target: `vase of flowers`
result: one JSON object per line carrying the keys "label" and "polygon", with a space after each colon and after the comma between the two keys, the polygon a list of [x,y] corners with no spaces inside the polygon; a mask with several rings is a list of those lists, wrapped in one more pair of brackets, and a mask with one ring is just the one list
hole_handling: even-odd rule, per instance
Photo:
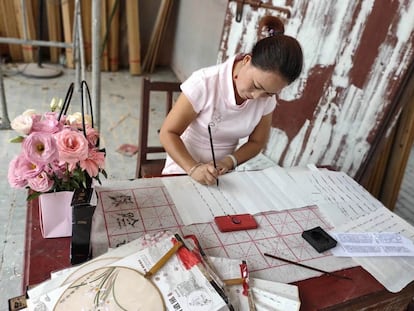
{"label": "vase of flowers", "polygon": [[[107,176],[104,169],[105,157],[105,152],[98,148],[99,133],[93,126],[92,117],[82,113],[76,113],[69,115],[63,115],[55,111],[62,104],[61,100],[53,99],[51,105],[52,111],[40,114],[33,110],[27,110],[13,120],[10,126],[20,135],[10,141],[21,144],[22,148],[20,153],[12,159],[9,165],[8,176],[9,184],[15,188],[27,188],[29,192],[28,200],[47,194],[40,201],[39,207],[46,204],[43,200],[47,197],[53,198],[55,209],[65,204],[63,199],[58,199],[59,192],[71,192],[79,188],[90,188],[93,180],[100,182],[99,175]],[[41,217],[43,229],[48,225],[45,220],[52,217],[47,217],[44,213]],[[48,211],[44,210],[45,213],[52,213],[53,209]],[[65,236],[70,236],[68,230]],[[71,220],[69,224],[71,230]],[[66,198],[70,196],[66,194]]]}

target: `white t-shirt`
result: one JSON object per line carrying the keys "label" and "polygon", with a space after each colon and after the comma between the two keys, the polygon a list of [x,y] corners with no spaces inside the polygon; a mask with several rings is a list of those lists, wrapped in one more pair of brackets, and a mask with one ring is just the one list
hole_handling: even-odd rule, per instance
{"label": "white t-shirt", "polygon": [[[208,129],[208,124],[211,123],[211,129],[216,161],[220,160],[227,155],[233,152],[238,144],[240,138],[248,137],[264,115],[271,113],[274,109],[276,105],[276,100],[274,96],[265,98],[253,99],[246,100],[242,105],[237,105],[233,85],[232,69],[236,57],[232,57],[225,62],[221,64],[201,69],[195,72],[185,81],[181,85],[181,90],[191,103],[194,109],[198,114],[197,118],[190,124],[181,136],[182,139],[187,149],[195,161],[206,163],[212,161],[212,155],[210,144]],[[166,164],[163,170],[163,174],[183,174],[187,173],[179,166],[167,155]]]}

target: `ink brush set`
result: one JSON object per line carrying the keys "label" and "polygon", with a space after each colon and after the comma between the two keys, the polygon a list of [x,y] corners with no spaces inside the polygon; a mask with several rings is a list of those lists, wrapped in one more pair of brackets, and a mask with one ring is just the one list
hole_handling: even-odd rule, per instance
{"label": "ink brush set", "polygon": [[83,264],[53,273],[50,279],[29,290],[27,302],[28,310],[78,310],[120,310],[209,310],[213,311],[226,310],[299,310],[300,304],[297,286],[253,278],[249,277],[248,262],[242,260],[207,256],[195,235],[183,236],[164,231],[153,234],[148,234],[115,249],[110,249],[105,253]]}

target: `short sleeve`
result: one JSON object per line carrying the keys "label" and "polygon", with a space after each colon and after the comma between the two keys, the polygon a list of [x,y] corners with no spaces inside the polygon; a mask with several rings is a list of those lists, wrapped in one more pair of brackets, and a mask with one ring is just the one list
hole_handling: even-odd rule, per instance
{"label": "short sleeve", "polygon": [[275,109],[277,102],[275,96],[272,96],[267,99],[263,112],[263,115],[266,115],[270,113]]}
{"label": "short sleeve", "polygon": [[204,106],[207,101],[206,96],[208,94],[207,89],[206,82],[202,70],[198,70],[191,74],[191,76],[181,84],[181,90],[188,99],[192,105],[196,113],[198,113],[202,110]]}

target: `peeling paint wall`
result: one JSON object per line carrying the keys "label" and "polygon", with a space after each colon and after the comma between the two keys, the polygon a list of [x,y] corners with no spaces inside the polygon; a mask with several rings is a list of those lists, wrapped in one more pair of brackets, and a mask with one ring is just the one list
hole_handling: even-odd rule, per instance
{"label": "peeling paint wall", "polygon": [[229,1],[218,59],[219,63],[235,53],[249,52],[257,39],[258,24],[261,18],[266,15],[279,16],[285,23],[285,34],[296,37],[303,47],[305,58],[304,69],[300,78],[281,93],[274,114],[271,136],[265,154],[283,166],[305,165],[309,163],[320,165],[331,165],[353,176],[357,173],[370,151],[384,121],[392,111],[393,100],[410,63],[414,61],[414,0],[371,0],[349,1],[315,0],[275,0],[262,2],[289,9],[292,15],[288,17],[283,12],[244,5],[241,23],[235,21],[237,2]]}

